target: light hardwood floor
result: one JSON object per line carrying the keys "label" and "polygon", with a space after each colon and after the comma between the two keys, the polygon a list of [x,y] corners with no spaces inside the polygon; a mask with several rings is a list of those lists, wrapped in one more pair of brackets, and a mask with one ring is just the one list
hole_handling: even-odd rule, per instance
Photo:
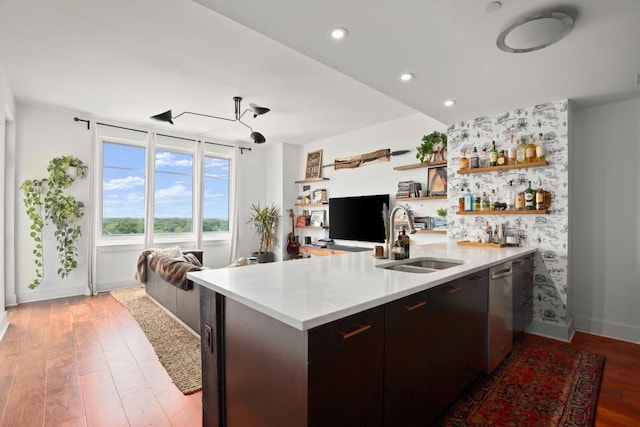
{"label": "light hardwood floor", "polygon": [[[150,344],[128,311],[106,293],[95,297],[76,297],[24,304],[8,310],[10,325],[0,345],[0,427],[62,426],[201,426],[201,392],[185,396],[175,387],[157,359]],[[596,426],[640,426],[640,346],[578,332],[570,346],[606,355],[606,360],[597,413]]]}

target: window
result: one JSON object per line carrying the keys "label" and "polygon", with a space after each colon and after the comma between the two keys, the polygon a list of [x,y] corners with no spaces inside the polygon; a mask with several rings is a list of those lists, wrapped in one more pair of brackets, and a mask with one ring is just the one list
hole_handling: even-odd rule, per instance
{"label": "window", "polygon": [[193,229],[193,154],[164,150],[156,150],[155,157],[154,232],[162,234],[167,233],[191,233]]}
{"label": "window", "polygon": [[103,145],[102,196],[102,232],[103,236],[118,235],[144,234],[145,222],[145,164],[146,150],[142,147],[108,142],[104,141]]}
{"label": "window", "polygon": [[203,232],[208,232],[229,231],[229,195],[230,181],[229,177],[230,159],[209,156],[205,156],[204,163],[203,196]]}

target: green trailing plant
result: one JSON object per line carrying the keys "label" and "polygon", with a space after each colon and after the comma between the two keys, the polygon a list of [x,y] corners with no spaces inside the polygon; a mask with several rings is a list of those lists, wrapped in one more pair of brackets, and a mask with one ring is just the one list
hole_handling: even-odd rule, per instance
{"label": "green trailing plant", "polygon": [[279,209],[274,205],[263,207],[262,208],[259,203],[251,205],[251,213],[250,218],[247,222],[256,232],[260,238],[260,246],[259,253],[266,253],[273,252],[277,242],[277,233],[280,215]]}
{"label": "green trailing plant", "polygon": [[447,215],[447,208],[438,208],[436,211],[437,215],[441,217],[446,217]]}
{"label": "green trailing plant", "polygon": [[44,277],[44,265],[42,233],[47,220],[55,226],[56,247],[59,260],[59,267],[56,273],[63,278],[68,276],[72,270],[76,268],[78,256],[77,242],[81,235],[81,228],[77,223],[84,213],[84,203],[69,195],[65,195],[64,191],[70,187],[77,178],[85,178],[88,168],[81,160],[72,156],[63,156],[52,159],[47,168],[50,178],[39,180],[27,180],[20,186],[25,195],[24,202],[31,224],[31,236],[35,242],[34,254],[36,267],[36,279],[28,286],[32,289],[41,283]]}
{"label": "green trailing plant", "polygon": [[416,158],[420,160],[421,164],[427,163],[433,153],[436,146],[440,146],[444,152],[447,147],[447,134],[435,131],[430,134],[422,136],[422,143],[420,146],[416,147],[417,151]]}

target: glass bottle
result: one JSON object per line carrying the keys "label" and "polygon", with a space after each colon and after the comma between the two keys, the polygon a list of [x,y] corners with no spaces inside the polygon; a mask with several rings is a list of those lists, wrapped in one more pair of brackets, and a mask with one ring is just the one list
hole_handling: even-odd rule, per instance
{"label": "glass bottle", "polygon": [[465,195],[464,188],[462,188],[462,193],[459,198],[458,201],[458,212],[464,212],[465,210]]}
{"label": "glass bottle", "polygon": [[525,209],[525,203],[524,192],[520,185],[516,188],[515,197],[515,206],[516,210],[521,210]]}
{"label": "glass bottle", "polygon": [[495,143],[495,139],[493,142],[492,140],[492,145],[490,150],[489,153],[489,166],[492,167],[497,166],[498,154]]}
{"label": "glass bottle", "polygon": [[526,149],[524,141],[526,141],[523,139],[525,138],[521,139],[516,149],[516,163],[519,164],[525,163],[526,155]]}
{"label": "glass bottle", "polygon": [[506,159],[504,150],[500,150],[500,152],[497,159],[497,166],[502,166],[506,164]]}
{"label": "glass bottle", "polygon": [[524,197],[525,209],[528,210],[534,210],[535,208],[535,194],[536,192],[532,189],[531,185],[531,181],[529,179],[528,183],[528,187],[524,192]]}
{"label": "glass bottle", "polygon": [[516,145],[513,140],[514,136],[512,133],[510,136],[510,141],[507,153],[507,164],[511,165],[512,164],[516,164],[516,149],[517,149]]}
{"label": "glass bottle", "polygon": [[479,167],[481,168],[485,168],[489,166],[489,159],[486,147],[484,148],[483,148],[479,158]]}
{"label": "glass bottle", "polygon": [[459,168],[462,169],[468,169],[469,167],[469,160],[467,156],[466,157],[466,152],[464,149],[460,158]]}
{"label": "glass bottle", "polygon": [[536,148],[536,153],[537,161],[542,162],[546,161],[546,151],[544,147],[542,142],[543,134],[539,132],[539,140],[538,144]]}
{"label": "glass bottle", "polygon": [[492,189],[492,191],[489,197],[488,204],[488,209],[491,211],[495,211],[496,197],[495,189]]}
{"label": "glass bottle", "polygon": [[488,199],[486,192],[483,192],[482,196],[480,200],[480,211],[485,211],[489,210],[489,206]]}
{"label": "glass bottle", "polygon": [[533,136],[530,136],[529,139],[528,144],[525,151],[526,163],[531,163],[536,161],[536,154],[537,148],[533,140]]}
{"label": "glass bottle", "polygon": [[469,163],[469,167],[472,168],[477,168],[479,167],[479,163],[478,152],[476,147],[474,147],[472,153],[470,157]]}
{"label": "glass bottle", "polygon": [[480,211],[481,201],[482,203],[482,198],[478,192],[475,196],[474,194],[473,208],[473,211]]}
{"label": "glass bottle", "polygon": [[535,199],[535,209],[538,210],[544,210],[545,208],[545,203],[544,198],[545,195],[541,185],[540,184],[536,192]]}
{"label": "glass bottle", "polygon": [[474,198],[470,188],[468,188],[466,193],[465,196],[464,204],[465,208],[465,211],[473,211]]}
{"label": "glass bottle", "polygon": [[506,209],[509,210],[515,210],[515,190],[513,186],[513,181],[509,181],[509,186],[507,187],[506,196],[506,205],[507,205]]}

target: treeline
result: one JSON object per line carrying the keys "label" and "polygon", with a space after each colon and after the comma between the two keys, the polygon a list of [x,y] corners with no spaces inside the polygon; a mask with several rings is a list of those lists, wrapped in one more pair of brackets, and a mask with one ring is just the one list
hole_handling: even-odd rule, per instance
{"label": "treeline", "polygon": [[[104,235],[144,234],[144,220],[141,218],[104,218],[102,230]],[[192,231],[192,219],[188,218],[156,218],[154,221],[154,233],[186,233]],[[209,218],[203,220],[203,232],[229,231],[229,224],[227,219]]]}

